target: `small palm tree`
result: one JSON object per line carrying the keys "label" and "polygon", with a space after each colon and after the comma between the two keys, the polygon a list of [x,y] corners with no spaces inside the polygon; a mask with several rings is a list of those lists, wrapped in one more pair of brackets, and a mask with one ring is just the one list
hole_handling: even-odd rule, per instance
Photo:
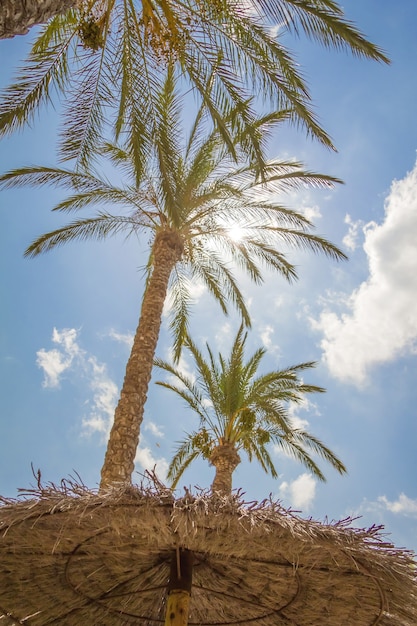
{"label": "small palm tree", "polygon": [[228,358],[219,353],[217,361],[207,343],[208,360],[203,355],[189,337],[186,345],[193,358],[196,370],[196,377],[189,377],[173,365],[159,359],[155,359],[155,365],[177,379],[178,383],[164,382],[157,383],[179,395],[198,416],[200,421],[199,429],[190,433],[180,442],[169,467],[168,476],[175,487],[186,469],[196,458],[201,457],[209,461],[216,469],[211,491],[230,496],[232,485],[232,474],[240,461],[239,451],[245,452],[249,460],[256,459],[264,471],[276,478],[278,475],[268,449],[270,444],[274,444],[306,466],[318,479],[324,481],[325,477],[312,457],[311,453],[319,455],[327,461],[341,474],[346,472],[345,466],[324,444],[312,435],[294,426],[288,411],[288,403],[302,403],[306,394],[325,392],[323,388],[304,383],[298,375],[305,370],[315,366],[313,361],[262,374],[257,373],[266,350],[259,348],[250,358],[245,360],[245,346],[247,334],[241,325]]}
{"label": "small palm tree", "polygon": [[[124,132],[146,152],[150,130],[156,121],[155,95],[159,90],[167,61],[175,61],[180,75],[186,78],[185,89],[191,87],[206,105],[232,151],[233,141],[223,119],[232,108],[240,120],[249,130],[255,115],[250,99],[253,94],[260,95],[275,108],[287,108],[290,112],[289,119],[328,146],[333,145],[313,113],[306,82],[290,53],[271,32],[277,24],[285,31],[298,35],[300,31],[327,47],[344,48],[356,55],[387,62],[387,57],[344,17],[343,10],[334,0],[286,0],[239,2],[227,0],[60,0],[45,2],[26,0],[22,14],[15,3],[1,2],[0,25],[15,15],[17,32],[25,31],[24,15],[30,21],[42,21],[42,8],[46,17],[59,13],[43,27],[14,83],[4,91],[0,100],[0,133],[10,132],[33,120],[40,105],[48,103],[55,91],[66,101],[61,147],[62,159],[76,158],[82,166],[87,164],[107,123],[112,118],[116,139]],[[263,157],[256,133],[251,133],[248,145],[259,166],[263,167]],[[2,32],[11,34],[11,26]]]}
{"label": "small palm tree", "polygon": [[[237,308],[246,324],[250,323],[248,311],[232,268],[240,268],[256,283],[262,282],[262,267],[275,270],[289,281],[297,277],[295,268],[282,251],[282,245],[310,249],[336,259],[345,258],[344,254],[327,240],[310,232],[312,225],[303,215],[262,197],[261,192],[276,192],[307,185],[330,187],[337,182],[335,178],[306,171],[296,162],[271,161],[266,167],[264,182],[258,180],[254,166],[248,165],[233,169],[229,154],[217,128],[207,128],[208,119],[203,108],[199,110],[184,148],[181,135],[181,101],[175,92],[173,76],[169,71],[157,104],[159,121],[152,129],[153,151],[146,159],[130,145],[127,149],[107,144],[104,150],[128,181],[125,186],[114,186],[109,181],[91,173],[44,167],[32,167],[15,170],[0,177],[0,185],[11,186],[48,184],[70,189],[73,193],[55,207],[54,211],[77,212],[94,204],[101,207],[94,216],[80,218],[35,240],[27,249],[26,255],[34,256],[74,240],[99,239],[121,232],[147,235],[150,247],[147,279],[139,321],[109,441],[102,473],[102,486],[130,481],[144,408],[167,290],[171,285],[172,305],[171,327],[174,334],[174,350],[177,358],[188,331],[188,318],[191,301],[190,286],[197,281],[202,282],[227,314],[229,301]],[[259,119],[257,128],[261,131],[279,118],[279,114]],[[238,241],[230,237],[230,227],[238,223],[245,235]],[[244,132],[233,135],[236,152],[247,136]],[[113,213],[103,210],[102,206],[111,205]]]}

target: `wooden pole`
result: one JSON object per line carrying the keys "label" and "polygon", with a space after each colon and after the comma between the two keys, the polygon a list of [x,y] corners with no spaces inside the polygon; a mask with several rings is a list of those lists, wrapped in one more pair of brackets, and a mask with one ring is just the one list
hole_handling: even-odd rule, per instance
{"label": "wooden pole", "polygon": [[172,555],[169,581],[167,589],[168,593],[165,623],[165,626],[187,626],[188,622],[190,599],[192,583],[193,553],[189,550],[178,548]]}

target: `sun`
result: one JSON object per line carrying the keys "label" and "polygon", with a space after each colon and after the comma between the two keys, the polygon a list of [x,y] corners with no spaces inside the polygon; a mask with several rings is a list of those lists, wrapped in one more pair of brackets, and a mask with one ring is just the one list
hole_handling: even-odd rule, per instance
{"label": "sun", "polygon": [[242,241],[245,235],[245,229],[241,227],[238,225],[233,225],[228,227],[228,235],[233,241],[238,243],[238,242]]}

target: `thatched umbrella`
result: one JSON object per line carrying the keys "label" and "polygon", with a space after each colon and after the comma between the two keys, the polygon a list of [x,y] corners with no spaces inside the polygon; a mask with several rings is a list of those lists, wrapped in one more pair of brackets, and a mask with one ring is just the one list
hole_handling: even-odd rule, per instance
{"label": "thatched umbrella", "polygon": [[352,528],[350,520],[327,524],[301,519],[275,502],[244,503],[239,496],[213,497],[201,492],[175,500],[170,491],[156,484],[98,494],[77,483],[65,481],[60,487],[51,485],[28,491],[22,501],[5,501],[0,510],[0,624],[122,625],[135,624],[154,626],[164,622],[171,557],[180,559],[186,551],[193,553],[193,580],[189,616],[189,625],[320,626],[411,626],[417,624],[417,597],[415,591],[415,564],[411,553],[384,541],[378,526],[365,530]]}

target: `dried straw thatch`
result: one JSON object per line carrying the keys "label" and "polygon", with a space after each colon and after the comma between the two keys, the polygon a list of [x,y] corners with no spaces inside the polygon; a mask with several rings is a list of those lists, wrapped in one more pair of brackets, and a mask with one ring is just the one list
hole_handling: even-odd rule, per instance
{"label": "dried straw thatch", "polygon": [[237,496],[221,499],[198,492],[175,501],[170,491],[156,484],[102,494],[93,493],[80,484],[65,481],[59,488],[53,485],[28,491],[22,500],[5,501],[0,508],[0,624],[122,625],[133,624],[156,626],[163,621],[170,562],[172,553],[185,547],[195,553],[189,624],[209,625],[253,624],[257,626],[401,626],[417,625],[417,598],[415,592],[415,565],[411,553],[383,541],[379,527],[363,530],[351,528],[351,520],[328,524],[302,519],[273,502],[245,503]]}

